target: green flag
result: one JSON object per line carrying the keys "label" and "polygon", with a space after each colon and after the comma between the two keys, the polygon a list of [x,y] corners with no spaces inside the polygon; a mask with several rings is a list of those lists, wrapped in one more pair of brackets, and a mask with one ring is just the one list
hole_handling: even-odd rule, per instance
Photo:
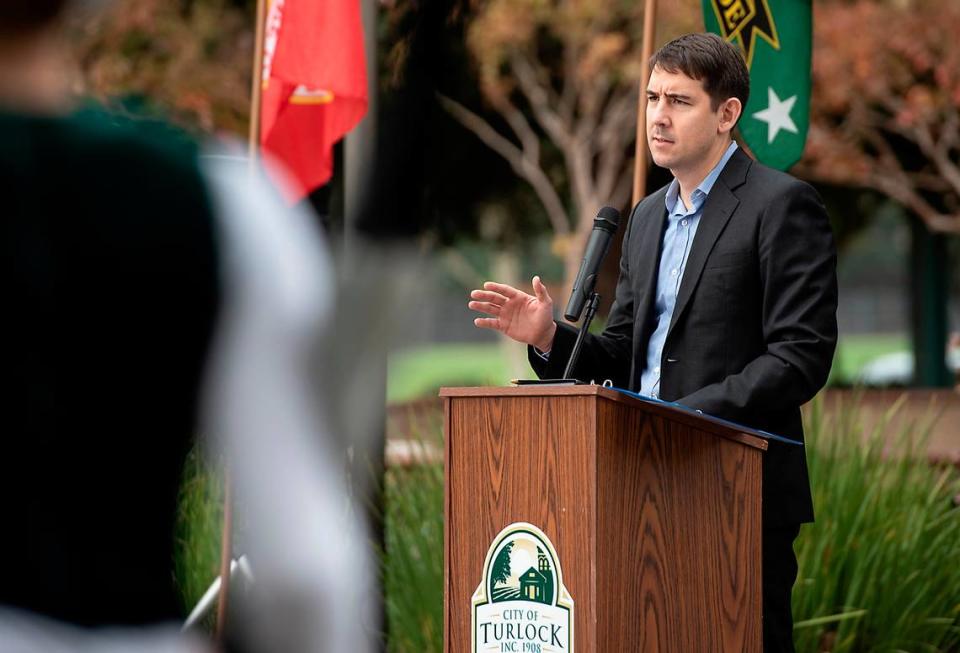
{"label": "green flag", "polygon": [[751,77],[750,97],[739,124],[742,137],[755,156],[767,165],[784,171],[799,160],[804,148],[809,120],[812,26],[811,0],[702,0],[706,29],[739,46],[744,54]]}

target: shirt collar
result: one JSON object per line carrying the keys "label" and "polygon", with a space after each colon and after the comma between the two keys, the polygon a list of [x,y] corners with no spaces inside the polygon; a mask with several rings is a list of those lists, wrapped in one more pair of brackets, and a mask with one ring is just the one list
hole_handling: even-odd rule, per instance
{"label": "shirt collar", "polygon": [[[693,208],[688,212],[693,212],[699,209],[719,177],[725,166],[738,147],[736,142],[732,141],[718,162],[691,194]],[[678,181],[675,177],[671,182],[666,193],[665,202],[667,210],[673,213],[688,213],[679,197],[680,190]]]}

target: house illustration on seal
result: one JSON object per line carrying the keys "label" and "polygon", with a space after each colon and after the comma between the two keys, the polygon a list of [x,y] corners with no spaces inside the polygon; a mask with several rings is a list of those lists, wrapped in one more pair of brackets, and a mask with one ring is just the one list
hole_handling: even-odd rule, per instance
{"label": "house illustration on seal", "polygon": [[553,576],[548,556],[537,546],[538,562],[537,568],[531,567],[520,576],[520,598],[548,604],[553,601]]}
{"label": "house illustration on seal", "polygon": [[520,596],[525,599],[540,602],[545,602],[544,599],[547,580],[545,576],[531,566],[526,573],[524,573],[520,579]]}
{"label": "house illustration on seal", "polygon": [[[529,542],[515,541],[509,543],[502,549],[494,568],[491,586],[494,586],[493,598],[495,602],[507,600],[522,600],[548,604],[552,604],[554,597],[554,573],[550,562],[550,558],[542,548]],[[536,565],[528,565],[536,555]],[[525,567],[526,571],[519,572]]]}

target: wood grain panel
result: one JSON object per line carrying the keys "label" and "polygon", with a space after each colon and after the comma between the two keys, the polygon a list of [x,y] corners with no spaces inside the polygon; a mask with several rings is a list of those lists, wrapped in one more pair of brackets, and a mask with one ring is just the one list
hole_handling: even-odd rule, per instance
{"label": "wood grain panel", "polygon": [[446,576],[446,651],[470,651],[471,596],[481,581],[486,551],[499,531],[513,522],[528,521],[544,531],[558,551],[564,583],[575,600],[574,645],[581,651],[594,650],[595,600],[590,593],[596,582],[591,560],[596,530],[595,439],[583,430],[584,423],[594,423],[595,402],[590,398],[581,396],[553,399],[544,397],[472,398],[449,400],[450,428],[447,444],[447,530],[457,545],[446,547],[449,554]]}
{"label": "wood grain panel", "polygon": [[761,452],[650,414],[601,400],[598,431],[598,501],[599,629],[602,651],[760,651],[760,496]]}

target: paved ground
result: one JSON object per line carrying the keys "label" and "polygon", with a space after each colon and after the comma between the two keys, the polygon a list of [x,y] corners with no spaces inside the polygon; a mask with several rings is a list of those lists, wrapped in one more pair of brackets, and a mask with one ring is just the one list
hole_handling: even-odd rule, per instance
{"label": "paved ground", "polygon": [[[932,415],[938,415],[931,436],[928,453],[933,458],[950,461],[960,466],[960,390],[864,390],[860,398],[862,419],[866,433],[886,410],[903,396],[903,402],[891,424],[892,433],[898,432],[901,425],[909,420],[919,424]],[[407,403],[388,406],[387,451],[388,463],[405,464],[426,460],[442,461],[442,450],[435,436],[442,430],[442,405],[439,398],[428,398]],[[825,393],[825,409],[829,412],[853,401],[854,392],[847,390],[830,390]]]}
{"label": "paved ground", "polygon": [[[939,458],[955,458],[960,464],[960,391],[954,390],[898,389],[862,391],[861,407],[864,426],[868,429],[897,401],[903,396],[903,403],[890,423],[892,432],[897,432],[901,426],[909,420],[920,424],[931,415],[937,418],[932,430],[928,451],[931,456]],[[828,390],[825,394],[826,410],[836,410],[837,402],[848,403],[852,401],[854,392],[847,390]]]}

